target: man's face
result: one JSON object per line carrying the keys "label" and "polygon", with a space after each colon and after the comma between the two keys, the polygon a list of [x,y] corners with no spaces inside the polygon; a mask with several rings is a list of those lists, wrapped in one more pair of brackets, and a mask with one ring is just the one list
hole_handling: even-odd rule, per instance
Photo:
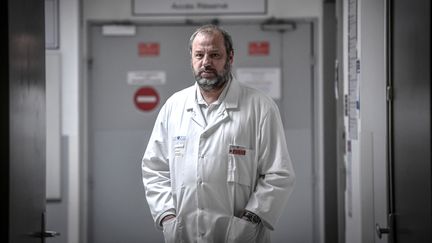
{"label": "man's face", "polygon": [[228,58],[223,37],[220,33],[198,33],[192,43],[192,51],[191,55],[193,72],[198,85],[205,91],[217,90],[223,86],[228,81],[233,58],[231,54]]}

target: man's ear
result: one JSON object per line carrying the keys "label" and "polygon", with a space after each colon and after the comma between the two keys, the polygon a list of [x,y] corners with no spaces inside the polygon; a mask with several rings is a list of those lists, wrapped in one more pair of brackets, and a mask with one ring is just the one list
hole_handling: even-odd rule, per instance
{"label": "man's ear", "polygon": [[233,63],[234,53],[232,50],[229,55],[229,61],[231,65]]}

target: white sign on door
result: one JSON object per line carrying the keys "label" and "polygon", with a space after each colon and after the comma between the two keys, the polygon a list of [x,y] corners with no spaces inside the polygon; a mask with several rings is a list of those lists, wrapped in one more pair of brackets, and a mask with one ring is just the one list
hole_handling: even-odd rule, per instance
{"label": "white sign on door", "polygon": [[236,73],[237,79],[242,83],[261,91],[265,93],[274,99],[280,99],[281,95],[281,68],[237,68]]}
{"label": "white sign on door", "polygon": [[173,0],[169,1],[153,0],[135,0],[131,3],[133,4],[132,9],[134,15],[179,15],[192,14],[196,15],[219,14],[267,14],[267,0]]}
{"label": "white sign on door", "polygon": [[166,73],[165,71],[155,70],[146,70],[144,71],[129,71],[127,74],[127,81],[129,85],[137,85],[141,86],[146,85],[162,85],[166,83]]}

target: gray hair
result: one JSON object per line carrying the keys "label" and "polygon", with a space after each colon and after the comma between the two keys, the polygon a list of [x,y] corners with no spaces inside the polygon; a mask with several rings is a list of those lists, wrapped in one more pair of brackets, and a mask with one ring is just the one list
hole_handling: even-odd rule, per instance
{"label": "gray hair", "polygon": [[191,36],[189,42],[189,50],[191,54],[192,52],[192,43],[197,35],[200,33],[210,34],[221,33],[223,37],[227,55],[228,58],[232,52],[233,55],[234,53],[233,44],[231,36],[224,30],[218,26],[211,24],[207,24],[209,25],[204,25],[198,28]]}

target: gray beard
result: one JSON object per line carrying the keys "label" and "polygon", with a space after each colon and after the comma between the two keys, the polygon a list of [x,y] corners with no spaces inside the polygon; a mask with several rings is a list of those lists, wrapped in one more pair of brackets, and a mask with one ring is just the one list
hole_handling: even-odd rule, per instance
{"label": "gray beard", "polygon": [[222,87],[223,87],[227,80],[222,78],[218,77],[214,79],[208,79],[196,77],[196,80],[200,88],[205,91],[210,91],[217,90]]}
{"label": "gray beard", "polygon": [[230,68],[229,64],[225,66],[224,71],[222,75],[217,74],[217,76],[213,79],[209,79],[201,78],[198,73],[195,75],[195,79],[200,88],[205,91],[211,91],[218,90],[224,86],[228,81],[232,79],[231,66]]}

